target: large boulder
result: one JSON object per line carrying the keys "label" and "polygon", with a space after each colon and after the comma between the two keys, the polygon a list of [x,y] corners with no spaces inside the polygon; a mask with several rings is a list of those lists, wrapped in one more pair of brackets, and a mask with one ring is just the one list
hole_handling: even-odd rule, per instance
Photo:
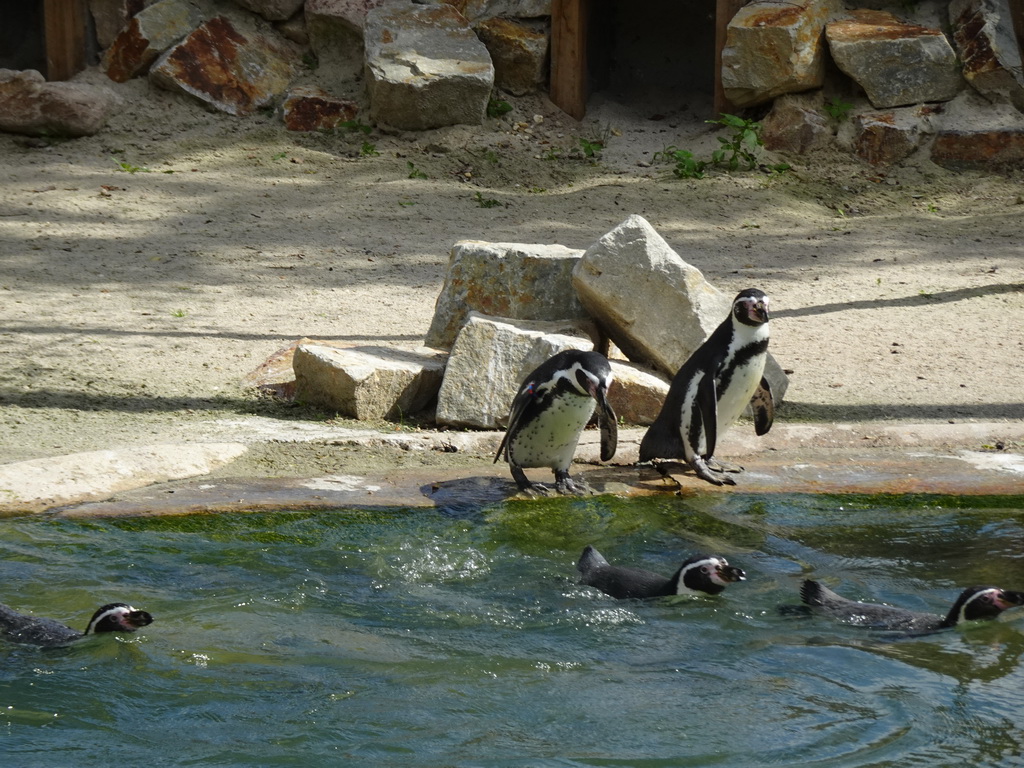
{"label": "large boulder", "polygon": [[897,109],[874,111],[859,114],[852,117],[853,147],[855,154],[872,165],[890,165],[898,162],[913,153],[933,131],[930,125],[927,113],[917,106]]}
{"label": "large boulder", "polygon": [[436,302],[435,313],[425,341],[428,346],[446,349],[451,347],[468,314],[473,311],[492,316],[525,320],[561,320],[586,318],[587,314],[576,297],[572,282],[572,271],[583,252],[558,245],[543,245],[499,243],[466,240],[455,243],[451,250],[445,282]]}
{"label": "large boulder", "polygon": [[820,91],[810,94],[784,94],[775,100],[770,111],[762,122],[762,136],[765,147],[770,150],[801,154],[831,146],[833,139],[833,132],[822,112],[822,99]]}
{"label": "large boulder", "polygon": [[302,9],[305,0],[234,0],[237,4],[269,21],[283,21],[289,19]]}
{"label": "large boulder", "polygon": [[825,79],[825,48],[823,33],[825,25],[841,8],[837,0],[811,0],[801,5],[772,2],[762,0],[743,6],[729,22],[722,57],[721,79],[725,97],[737,107],[747,107],[767,102],[782,94],[804,91],[820,87]]}
{"label": "large boulder", "polygon": [[1024,111],[1024,72],[1022,68],[1021,49],[1014,35],[1011,11],[1007,0],[952,0],[948,8],[953,38],[962,63],[963,74],[973,88],[990,100],[1012,103],[1018,110]]}
{"label": "large boulder", "polygon": [[219,16],[203,23],[186,38],[166,51],[150,69],[150,79],[162,87],[187,94],[209,108],[240,116],[251,114],[259,108],[271,105],[285,90],[300,68],[298,54],[293,45],[275,32]]}
{"label": "large boulder", "polygon": [[549,36],[544,28],[510,19],[500,17],[484,20],[473,27],[488,51],[494,64],[496,87],[515,95],[522,95],[537,90],[545,81],[547,73]]}
{"label": "large boulder", "polygon": [[388,5],[368,11],[364,32],[365,58],[365,77],[370,99],[370,114],[373,120],[398,129],[421,130],[459,124],[480,124],[484,120],[487,105],[494,83],[494,68],[487,50],[459,12],[447,5],[410,6]]}
{"label": "large boulder", "polygon": [[553,355],[568,349],[591,350],[594,342],[583,335],[568,335],[561,332],[563,325],[506,320],[471,313],[452,348],[438,396],[436,419],[439,424],[460,427],[497,428],[507,418],[512,401],[522,382],[529,373]]}
{"label": "large boulder", "polygon": [[0,69],[0,131],[37,136],[81,137],[94,134],[101,130],[120,102],[117,97],[109,88],[85,83],[63,81],[49,82],[36,70],[16,70]]}
{"label": "large boulder", "polygon": [[394,419],[423,410],[432,402],[440,386],[445,365],[444,355],[435,350],[421,348],[409,350],[379,347],[355,347],[349,348],[312,344],[300,344],[295,350],[292,362],[295,374],[297,398],[359,420]]}
{"label": "large boulder", "polygon": [[162,53],[194,30],[202,22],[202,16],[196,6],[183,0],[163,0],[138,12],[120,32],[105,52],[100,66],[113,81],[122,82],[144,74]]}
{"label": "large boulder", "polygon": [[667,377],[638,365],[627,361],[609,359],[613,377],[613,382],[608,393],[608,400],[619,420],[626,424],[639,425],[649,425],[657,418],[669,390],[670,383]]}
{"label": "large boulder", "polygon": [[464,16],[471,21],[475,22],[479,20],[499,17],[508,18],[531,18],[550,17],[552,0],[441,0],[447,4],[454,7]]}
{"label": "large boulder", "polygon": [[955,53],[941,30],[901,22],[890,13],[883,11],[859,10],[852,12],[852,18],[829,23],[826,27],[826,35],[832,56],[838,67],[862,87],[872,105],[880,109],[953,99],[965,85]]}

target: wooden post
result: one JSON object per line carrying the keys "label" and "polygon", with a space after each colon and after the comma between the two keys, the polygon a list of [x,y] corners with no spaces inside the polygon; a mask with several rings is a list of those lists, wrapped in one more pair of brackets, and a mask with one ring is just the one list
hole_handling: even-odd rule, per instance
{"label": "wooden post", "polygon": [[46,80],[66,80],[85,68],[86,60],[86,20],[85,0],[44,0],[44,35],[46,54]]}
{"label": "wooden post", "polygon": [[578,121],[585,116],[587,97],[587,45],[589,0],[552,0],[551,14],[550,97],[553,103]]}
{"label": "wooden post", "polygon": [[1009,9],[1013,28],[1021,58],[1022,63],[1024,63],[1024,0],[1008,0]]}
{"label": "wooden post", "polygon": [[721,113],[731,113],[736,109],[725,96],[722,84],[722,52],[725,46],[728,24],[738,11],[745,5],[747,0],[716,0],[715,21],[715,47],[713,119],[718,119]]}

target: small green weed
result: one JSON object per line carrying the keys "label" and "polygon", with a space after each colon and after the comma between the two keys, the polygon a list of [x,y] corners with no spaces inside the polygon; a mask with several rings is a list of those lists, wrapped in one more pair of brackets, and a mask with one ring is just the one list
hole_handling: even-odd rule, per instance
{"label": "small green weed", "polygon": [[853,108],[853,104],[844,101],[840,98],[836,97],[825,102],[823,108],[827,115],[835,122],[842,122],[848,118],[849,114]]}
{"label": "small green weed", "polygon": [[152,172],[151,170],[145,167],[134,165],[128,162],[113,158],[120,171],[132,174],[141,172],[148,173]]}
{"label": "small green weed", "polygon": [[358,131],[368,135],[372,132],[372,127],[354,119],[339,123],[337,127],[340,129],[352,132]]}
{"label": "small green weed", "polygon": [[187,316],[187,310],[181,309],[177,309],[173,311],[172,310],[171,315],[176,318],[183,318]]}
{"label": "small green weed", "polygon": [[488,102],[486,110],[488,118],[496,118],[508,113],[513,109],[512,105],[507,101],[493,97],[491,97]]}
{"label": "small green weed", "polygon": [[360,151],[360,156],[364,157],[379,156],[380,154],[375,145],[369,142],[363,141]]}
{"label": "small green weed", "polygon": [[409,170],[408,178],[413,179],[429,179],[428,175],[423,171],[416,167],[412,161],[407,161],[407,165]]}
{"label": "small green weed", "polygon": [[484,198],[479,191],[475,193],[474,199],[479,207],[484,208],[491,208],[498,207],[502,204],[498,200],[489,198]]}
{"label": "small green weed", "polygon": [[726,168],[731,172],[743,166],[750,171],[757,166],[757,151],[764,145],[761,136],[761,123],[722,112],[720,120],[712,120],[706,122],[733,129],[729,136],[718,136],[720,147],[712,153],[712,163]]}
{"label": "small green weed", "polygon": [[578,140],[584,155],[587,159],[595,159],[599,157],[601,152],[604,148],[604,141],[599,139],[588,139],[581,136]]}

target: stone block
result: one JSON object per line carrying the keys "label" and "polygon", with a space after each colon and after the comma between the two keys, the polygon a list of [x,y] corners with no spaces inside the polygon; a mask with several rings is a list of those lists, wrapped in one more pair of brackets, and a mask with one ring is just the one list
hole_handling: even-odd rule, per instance
{"label": "stone block", "polygon": [[373,9],[367,14],[364,32],[365,56],[365,78],[369,94],[371,118],[376,122],[404,130],[422,130],[458,124],[481,124],[485,116],[487,103],[494,85],[494,68],[487,50],[474,33],[463,16],[448,5],[406,6],[395,5]]}
{"label": "stone block", "polygon": [[103,55],[101,67],[108,77],[117,82],[123,82],[146,73],[155,60],[172,45],[188,35],[202,22],[202,16],[195,6],[183,0],[162,0],[137,13],[120,32]]}
{"label": "stone block", "polygon": [[181,42],[167,50],[150,69],[150,79],[162,87],[187,94],[209,108],[240,116],[249,114],[262,107],[272,104],[285,90],[298,71],[298,52],[291,44],[274,32],[218,16],[203,23]]}
{"label": "stone block", "polygon": [[918,108],[906,108],[904,109],[863,113],[853,117],[853,146],[855,154],[873,165],[890,165],[898,162],[913,153],[921,144],[928,131],[927,123]]}
{"label": "stone block", "polygon": [[139,12],[146,6],[152,4],[153,0],[89,0],[88,4],[90,13],[92,17],[99,49],[104,49],[111,45],[133,16]]}
{"label": "stone block", "polygon": [[783,4],[761,0],[742,7],[728,24],[725,44],[722,54],[722,84],[726,98],[738,107],[747,107],[767,102],[780,95],[818,88],[823,84],[825,76],[825,46],[822,33],[826,23],[841,10],[837,0],[811,0],[803,5]]}
{"label": "stone block", "polygon": [[939,130],[931,149],[931,160],[937,164],[951,170],[978,170],[993,171],[1024,170],[1024,126],[975,130]]}
{"label": "stone block", "polygon": [[953,39],[961,60],[963,75],[971,86],[990,100],[1012,103],[1018,110],[1024,111],[1024,72],[1022,68],[1021,51],[1014,34],[1011,9],[1007,0],[953,0],[948,7]]}
{"label": "stone block", "polygon": [[655,420],[659,413],[669,390],[670,380],[665,376],[628,361],[609,360],[614,378],[608,394],[608,400],[619,419],[625,424],[638,425],[649,425]]}
{"label": "stone block", "polygon": [[301,343],[295,350],[293,358],[297,398],[359,420],[392,419],[423,410],[432,402],[440,386],[445,366],[444,353],[424,348],[405,350],[387,347],[355,347],[347,348]]}
{"label": "stone block", "polygon": [[537,90],[546,81],[549,37],[546,30],[529,24],[499,17],[485,20],[476,25],[474,29],[490,54],[494,67],[495,86],[518,96]]}
{"label": "stone block", "polygon": [[358,107],[354,102],[334,97],[319,88],[300,86],[289,91],[282,103],[282,115],[286,129],[292,131],[317,131],[334,129],[340,124],[354,119],[358,113]]}
{"label": "stone block", "polygon": [[948,101],[959,93],[964,84],[955,53],[942,31],[901,22],[888,12],[861,10],[852,12],[852,18],[829,23],[826,27],[826,35],[832,56],[838,67],[862,87],[872,105],[880,109],[939,101]]}
{"label": "stone block", "polygon": [[555,324],[516,322],[471,313],[452,348],[438,396],[436,419],[439,425],[493,429],[503,424],[519,386],[528,374],[554,354],[568,349],[593,350],[593,341],[581,335],[569,335],[550,331],[563,327]]}
{"label": "stone block", "polygon": [[269,21],[284,21],[295,15],[303,6],[304,0],[233,0],[240,6],[256,14]]}
{"label": "stone block", "polygon": [[455,8],[466,18],[472,22],[497,17],[522,19],[548,17],[551,15],[551,0],[442,0],[447,4]]}
{"label": "stone block", "polygon": [[364,64],[363,30],[368,11],[381,5],[385,0],[306,0],[304,15],[310,45],[318,59],[318,75],[339,82],[353,80],[361,74]]}
{"label": "stone block", "polygon": [[430,346],[445,349],[451,347],[469,312],[476,311],[486,315],[521,320],[569,320],[584,319],[588,316],[576,296],[572,281],[572,271],[583,252],[558,245],[536,245],[466,241],[458,241],[452,248],[444,285],[436,302],[434,315],[425,343]]}
{"label": "stone block", "polygon": [[95,134],[101,130],[119,103],[118,98],[110,89],[85,83],[64,81],[48,82],[37,70],[17,70],[0,69],[0,131],[36,136],[78,137]]}
{"label": "stone block", "polygon": [[771,110],[762,122],[762,138],[765,146],[768,150],[800,154],[830,146],[833,140],[833,133],[827,119],[821,114],[822,100],[820,92],[812,94],[785,94],[775,99]]}

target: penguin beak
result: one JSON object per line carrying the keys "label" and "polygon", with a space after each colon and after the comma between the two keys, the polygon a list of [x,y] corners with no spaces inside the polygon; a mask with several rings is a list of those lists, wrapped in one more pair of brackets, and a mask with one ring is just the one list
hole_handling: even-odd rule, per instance
{"label": "penguin beak", "polygon": [[1024,605],[1024,592],[1011,591],[1005,590],[1000,590],[995,596],[994,601],[997,606],[1003,610],[1018,606]]}
{"label": "penguin beak", "polygon": [[722,581],[732,583],[746,580],[746,574],[742,569],[727,565],[720,565],[717,569],[717,574]]}
{"label": "penguin beak", "polygon": [[761,323],[767,323],[769,320],[769,313],[767,303],[760,301],[753,305],[751,312],[754,319]]}
{"label": "penguin beak", "polygon": [[150,613],[140,610],[133,610],[122,617],[122,622],[127,630],[133,631],[146,626],[152,623],[153,619]]}

